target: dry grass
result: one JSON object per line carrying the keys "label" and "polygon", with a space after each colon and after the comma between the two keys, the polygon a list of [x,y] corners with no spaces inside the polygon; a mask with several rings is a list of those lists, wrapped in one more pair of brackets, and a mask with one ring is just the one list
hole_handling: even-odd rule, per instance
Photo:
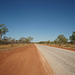
{"label": "dry grass", "polygon": [[11,50],[11,49],[19,47],[23,47],[27,45],[28,44],[9,44],[7,45],[0,45],[0,51]]}
{"label": "dry grass", "polygon": [[51,46],[62,48],[75,50],[75,44],[71,45],[72,44],[61,44],[63,45],[57,44],[48,44]]}

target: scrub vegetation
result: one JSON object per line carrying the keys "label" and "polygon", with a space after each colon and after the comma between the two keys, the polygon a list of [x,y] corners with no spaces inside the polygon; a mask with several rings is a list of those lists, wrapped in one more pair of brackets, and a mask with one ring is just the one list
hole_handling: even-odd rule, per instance
{"label": "scrub vegetation", "polygon": [[[20,37],[17,41],[15,38],[5,36],[6,33],[9,32],[8,28],[3,24],[1,24],[0,27],[0,50],[4,50],[7,49],[5,50],[12,48],[26,46],[24,45],[30,44],[33,39],[31,36],[27,37],[28,38],[24,37]],[[75,32],[73,32],[71,36],[70,35],[68,40],[64,35],[58,35],[58,37],[53,41],[47,40],[49,41],[41,41],[36,43],[43,44],[44,44],[57,47],[67,48],[71,49],[75,49]],[[69,42],[69,40],[70,40],[70,41]]]}
{"label": "scrub vegetation", "polygon": [[6,50],[17,47],[22,47],[28,44],[30,44],[33,39],[31,36],[27,37],[28,38],[24,37],[20,37],[17,41],[15,38],[5,36],[6,33],[9,32],[7,27],[3,24],[1,24],[0,27],[0,51],[5,50]]}
{"label": "scrub vegetation", "polygon": [[[64,48],[69,49],[75,50],[75,32],[73,32],[71,36],[70,36],[68,40],[64,35],[58,35],[58,37],[53,41],[48,40],[50,41],[41,41],[37,43],[42,44],[44,44],[56,47]],[[71,41],[68,41],[69,40]]]}

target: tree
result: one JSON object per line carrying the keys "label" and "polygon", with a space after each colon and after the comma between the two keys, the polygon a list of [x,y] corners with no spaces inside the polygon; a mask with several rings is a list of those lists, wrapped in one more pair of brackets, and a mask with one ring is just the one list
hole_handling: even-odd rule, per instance
{"label": "tree", "polygon": [[30,42],[34,39],[30,36],[26,38],[25,42],[28,43],[32,43]]}
{"label": "tree", "polygon": [[50,44],[51,43],[49,39],[48,41],[45,41],[46,44]]}
{"label": "tree", "polygon": [[11,37],[3,36],[2,41],[1,39],[2,43],[3,44],[9,44],[11,40]]}
{"label": "tree", "polygon": [[39,44],[44,44],[45,42],[44,41],[40,41]]}
{"label": "tree", "polygon": [[20,43],[25,43],[26,38],[25,37],[21,37],[19,40]]}
{"label": "tree", "polygon": [[75,31],[74,33],[73,31],[72,36],[70,36],[71,43],[74,44],[75,44]]}
{"label": "tree", "polygon": [[1,24],[0,27],[0,40],[2,40],[2,36],[6,34],[8,31],[7,27],[3,24]]}
{"label": "tree", "polygon": [[11,41],[12,44],[16,43],[16,41],[14,37]]}
{"label": "tree", "polygon": [[55,43],[62,44],[63,44],[67,43],[68,39],[63,35],[59,35],[55,41]]}
{"label": "tree", "polygon": [[29,37],[25,38],[26,37],[21,37],[19,40],[20,43],[27,43],[28,44],[29,42],[30,44],[33,39],[30,35]]}

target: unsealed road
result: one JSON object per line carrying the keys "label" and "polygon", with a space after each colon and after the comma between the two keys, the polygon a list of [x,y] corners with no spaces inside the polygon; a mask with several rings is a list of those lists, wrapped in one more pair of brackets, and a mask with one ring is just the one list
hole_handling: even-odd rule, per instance
{"label": "unsealed road", "polygon": [[13,50],[5,52],[0,52],[0,75],[53,75],[53,74],[50,69],[50,72],[48,72],[45,65],[42,64],[44,64],[41,58],[37,49],[35,45],[31,44],[33,45],[24,46],[26,47],[17,48]]}
{"label": "unsealed road", "polygon": [[73,51],[66,50],[52,47],[48,46],[47,46],[36,44],[36,45],[38,49],[43,55],[46,59],[47,61],[50,65],[53,70],[54,74],[55,75],[75,75],[75,52]]}

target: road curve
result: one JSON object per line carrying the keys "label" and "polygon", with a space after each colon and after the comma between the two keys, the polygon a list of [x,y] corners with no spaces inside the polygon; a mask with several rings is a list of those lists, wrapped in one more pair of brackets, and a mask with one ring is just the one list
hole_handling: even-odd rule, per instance
{"label": "road curve", "polygon": [[58,48],[54,48],[54,47],[47,46],[36,44],[36,46],[41,53],[42,53],[49,64],[52,69],[54,73],[54,75],[75,75],[75,52],[73,51],[66,50]]}

